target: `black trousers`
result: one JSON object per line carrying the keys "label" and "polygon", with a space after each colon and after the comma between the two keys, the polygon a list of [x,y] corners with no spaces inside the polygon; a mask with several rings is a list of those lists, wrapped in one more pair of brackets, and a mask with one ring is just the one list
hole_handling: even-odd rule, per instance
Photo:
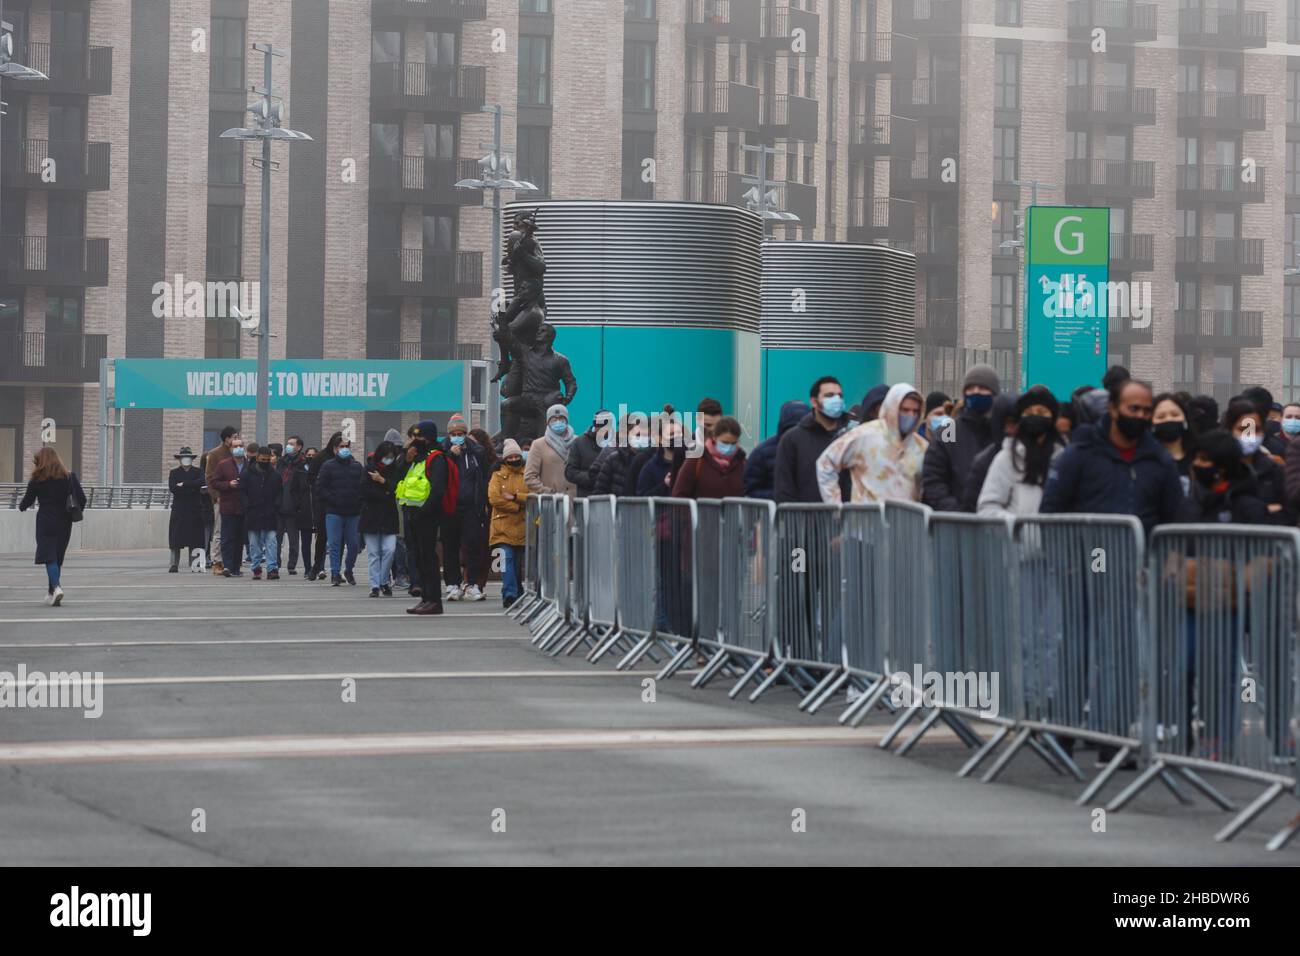
{"label": "black trousers", "polygon": [[440,578],[437,548],[440,527],[441,523],[437,512],[427,512],[422,515],[417,511],[411,518],[410,527],[414,529],[416,562],[421,591],[422,600],[435,600],[440,602],[441,594],[438,584]]}
{"label": "black trousers", "polygon": [[296,569],[300,552],[300,543],[304,569],[310,569],[312,549],[311,551],[312,533],[311,528],[299,528],[297,516],[280,514],[277,518],[277,544],[283,556],[283,539],[287,533],[289,545],[286,568],[291,571]]}
{"label": "black trousers", "polygon": [[243,555],[246,547],[245,516],[241,515],[221,515],[221,541],[222,559],[225,569],[233,572],[241,569]]}
{"label": "black trousers", "polygon": [[[442,532],[444,581],[446,585],[459,587],[463,583],[477,584],[481,567],[486,557],[486,542],[483,517],[478,511],[470,509],[444,516]],[[466,552],[465,566],[462,573],[460,554],[462,543]]]}
{"label": "black trousers", "polygon": [[[314,555],[308,570],[318,574],[323,573],[327,541],[325,530],[325,524],[324,507],[322,503],[314,513],[314,526],[317,530],[315,537]],[[307,564],[306,554],[311,552],[304,552],[304,564]]]}
{"label": "black trousers", "polygon": [[418,508],[402,505],[400,510],[406,548],[408,577],[411,587],[420,587],[423,574],[420,539],[420,529],[421,521],[418,516],[419,512]]}

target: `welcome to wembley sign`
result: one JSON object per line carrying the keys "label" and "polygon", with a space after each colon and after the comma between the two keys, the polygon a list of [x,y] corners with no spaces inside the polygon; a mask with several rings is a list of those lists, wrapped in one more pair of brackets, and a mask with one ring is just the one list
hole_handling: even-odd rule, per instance
{"label": "welcome to wembley sign", "polygon": [[[464,404],[465,362],[453,361],[287,360],[270,362],[269,397],[271,409],[302,410],[335,410],[442,411],[459,409]],[[255,360],[179,359],[115,359],[114,405],[119,408],[169,408],[250,409],[256,406],[257,376]]]}

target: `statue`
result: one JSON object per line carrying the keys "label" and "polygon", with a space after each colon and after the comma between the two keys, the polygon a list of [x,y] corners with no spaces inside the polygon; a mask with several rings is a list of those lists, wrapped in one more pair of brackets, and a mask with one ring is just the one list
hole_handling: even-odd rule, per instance
{"label": "statue", "polygon": [[537,439],[545,429],[545,410],[555,403],[569,405],[576,395],[577,385],[568,358],[552,349],[557,330],[546,321],[544,283],[546,265],[543,251],[535,236],[537,227],[534,211],[516,215],[514,228],[507,240],[507,250],[502,262],[513,278],[514,294],[505,312],[492,316],[493,337],[502,352],[494,382],[502,381],[501,436],[520,441]]}

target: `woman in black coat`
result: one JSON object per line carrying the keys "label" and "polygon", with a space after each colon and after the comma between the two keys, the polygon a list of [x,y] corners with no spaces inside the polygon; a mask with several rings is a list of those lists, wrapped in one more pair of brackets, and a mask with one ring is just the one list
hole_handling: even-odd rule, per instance
{"label": "woman in black coat", "polygon": [[312,509],[312,525],[315,536],[313,560],[308,570],[307,580],[324,580],[323,572],[327,546],[327,537],[324,500],[316,491],[316,479],[324,465],[336,456],[337,449],[343,438],[341,430],[332,434],[323,450],[311,458],[306,464],[307,477],[310,487],[310,498]]}
{"label": "woman in black coat", "polygon": [[45,566],[48,580],[47,605],[59,606],[65,594],[60,585],[61,571],[71,534],[73,522],[67,509],[70,496],[79,509],[85,507],[86,497],[76,475],[67,471],[54,448],[44,447],[36,452],[34,459],[35,467],[19,507],[19,511],[25,511],[39,501],[39,508],[36,520],[36,551],[34,563]]}
{"label": "woman in black coat", "polygon": [[187,549],[187,562],[192,561],[192,549],[204,549],[206,545],[203,505],[205,499],[211,504],[207,494],[203,471],[194,465],[195,455],[187,445],[174,456],[181,464],[169,472],[168,483],[172,496],[171,513],[169,523],[169,547],[171,554],[169,573],[177,573],[181,549]]}
{"label": "woman in black coat", "polygon": [[368,458],[364,474],[360,480],[361,509],[358,527],[364,541],[367,555],[370,590],[370,597],[392,596],[391,573],[395,554],[399,523],[395,494],[399,478],[405,474],[404,462],[399,465],[397,458],[398,448],[385,439]]}

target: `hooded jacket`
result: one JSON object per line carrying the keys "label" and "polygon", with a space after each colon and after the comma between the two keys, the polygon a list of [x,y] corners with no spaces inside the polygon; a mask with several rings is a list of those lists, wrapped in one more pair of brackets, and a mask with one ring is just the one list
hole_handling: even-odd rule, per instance
{"label": "hooded jacket", "polygon": [[[833,441],[858,424],[847,414],[842,415],[831,430],[824,429],[811,411],[800,419],[795,427],[782,436],[778,445],[775,466],[775,499],[777,503],[820,503],[822,499],[817,470],[818,459]],[[841,501],[852,495],[851,480],[846,472],[840,475]]]}
{"label": "hooded jacket", "polygon": [[801,400],[783,403],[780,413],[777,432],[757,445],[749,456],[744,475],[745,495],[751,498],[776,500],[776,468],[778,448],[781,438],[797,425],[807,415],[811,414],[810,406]]}
{"label": "hooded jacket", "polygon": [[831,503],[842,502],[839,472],[848,469],[852,485],[851,499],[853,503],[892,500],[918,501],[920,497],[922,467],[927,443],[914,430],[905,436],[899,433],[899,407],[906,397],[915,395],[920,403],[921,395],[908,383],[899,383],[890,389],[881,407],[879,418],[848,431],[832,442],[817,460],[816,467],[822,500]]}
{"label": "hooded jacket", "polygon": [[1086,513],[1135,515],[1148,533],[1158,524],[1178,521],[1184,501],[1181,482],[1173,460],[1148,430],[1137,443],[1133,462],[1126,462],[1109,437],[1111,419],[1107,413],[1094,425],[1077,430],[1072,442],[1052,463],[1043,493],[1040,513]]}
{"label": "hooded jacket", "polygon": [[956,419],[952,430],[953,440],[948,442],[941,433],[932,437],[924,459],[922,501],[935,510],[953,512],[960,511],[964,488],[977,455],[994,443],[990,414],[980,414],[964,406]]}
{"label": "hooded jacket", "polygon": [[1205,523],[1228,522],[1242,524],[1265,525],[1276,524],[1275,517],[1268,510],[1268,504],[1261,495],[1258,480],[1252,472],[1231,484],[1221,492],[1210,491],[1197,484],[1194,494],[1195,520]]}
{"label": "hooded jacket", "polygon": [[[525,542],[526,499],[530,493],[524,477],[524,467],[509,465],[503,462],[489,480],[488,497],[492,510],[489,534],[489,545],[494,546],[502,544],[523,547]],[[506,498],[505,494],[512,494],[514,498]]]}
{"label": "hooded jacket", "polygon": [[[1006,436],[1006,425],[1009,418],[1014,416],[1018,395],[1013,392],[1000,392],[993,400],[990,416],[990,444],[977,454],[971,464],[970,472],[964,484],[959,510],[969,513],[976,513],[982,488],[994,459],[1001,450]],[[941,440],[941,436],[930,436],[931,443]]]}
{"label": "hooded jacket", "polygon": [[591,472],[594,476],[591,494],[623,496],[631,494],[633,489],[627,487],[627,479],[632,461],[638,451],[627,446],[614,445],[602,450],[591,466]]}

